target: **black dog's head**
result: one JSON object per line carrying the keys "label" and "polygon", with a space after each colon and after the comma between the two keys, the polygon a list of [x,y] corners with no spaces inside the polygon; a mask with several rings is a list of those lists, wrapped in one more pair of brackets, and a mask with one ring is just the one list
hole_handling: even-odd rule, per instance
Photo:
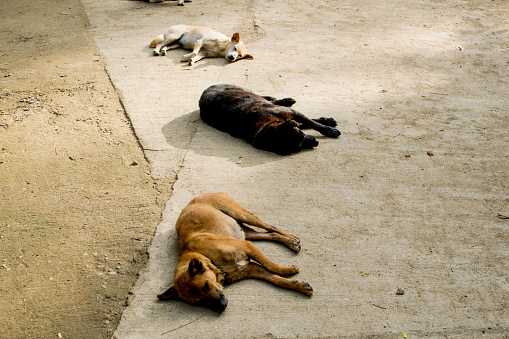
{"label": "black dog's head", "polygon": [[280,123],[270,123],[262,127],[255,135],[253,143],[254,146],[261,149],[274,152],[280,155],[286,155],[297,152],[303,149],[313,148],[318,145],[318,141],[314,137],[307,135],[301,130],[298,128],[298,124],[292,120],[287,120]]}

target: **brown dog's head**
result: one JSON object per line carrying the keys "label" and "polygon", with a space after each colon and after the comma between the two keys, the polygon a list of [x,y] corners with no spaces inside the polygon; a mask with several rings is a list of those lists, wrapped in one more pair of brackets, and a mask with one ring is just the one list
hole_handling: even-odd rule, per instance
{"label": "brown dog's head", "polygon": [[194,305],[203,306],[219,313],[221,313],[226,309],[228,301],[222,291],[224,283],[227,283],[227,277],[206,257],[198,253],[187,253],[180,257],[179,262],[175,270],[174,286],[173,286],[165,292],[157,296],[161,300],[182,300]]}
{"label": "brown dog's head", "polygon": [[247,59],[252,60],[253,58],[254,57],[247,53],[247,49],[243,42],[241,40],[240,42],[240,37],[238,33],[234,33],[232,37],[230,43],[227,47],[226,50],[226,54],[225,56],[228,61],[232,62],[236,61],[240,59]]}

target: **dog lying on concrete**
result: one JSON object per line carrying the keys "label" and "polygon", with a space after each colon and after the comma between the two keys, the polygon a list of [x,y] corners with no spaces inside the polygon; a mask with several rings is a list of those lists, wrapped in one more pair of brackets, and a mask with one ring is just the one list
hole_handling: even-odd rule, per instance
{"label": "dog lying on concrete", "polygon": [[204,91],[199,101],[200,113],[201,118],[208,124],[235,137],[243,139],[260,149],[274,152],[281,155],[286,155],[305,149],[309,149],[318,145],[318,141],[312,136],[304,133],[301,129],[309,128],[313,129],[328,137],[337,138],[342,133],[334,128],[337,124],[333,118],[310,119],[290,107],[296,102],[291,98],[277,99],[267,96],[262,97],[234,85],[223,84],[211,86]]}
{"label": "dog lying on concrete", "polygon": [[[143,1],[151,3],[161,3],[167,0],[141,0]],[[177,0],[179,6],[184,6],[184,2],[192,2],[192,0]]]}
{"label": "dog lying on concrete", "polygon": [[187,62],[191,65],[200,60],[207,57],[225,57],[228,61],[233,62],[242,59],[254,59],[251,55],[247,53],[247,48],[241,40],[238,33],[234,33],[231,39],[223,34],[206,27],[182,25],[176,25],[169,28],[162,34],[158,36],[150,43],[150,47],[154,48],[154,55],[165,55],[167,50],[175,49],[181,47],[188,50],[192,50],[192,52],[183,56],[181,62]]}
{"label": "dog lying on concrete", "polygon": [[[157,296],[161,300],[182,300],[194,305],[204,306],[220,313],[224,312],[228,302],[223,292],[223,286],[242,279],[250,278],[266,280],[278,286],[300,292],[308,296],[312,295],[313,290],[308,283],[281,277],[299,273],[297,266],[281,266],[272,262],[249,240],[269,240],[279,242],[296,252],[300,252],[300,242],[298,238],[265,223],[243,208],[229,195],[222,193],[212,193],[195,197],[182,211],[176,224],[180,250],[178,263],[175,269],[174,285],[165,292]],[[267,232],[257,232],[245,224],[263,228]]]}

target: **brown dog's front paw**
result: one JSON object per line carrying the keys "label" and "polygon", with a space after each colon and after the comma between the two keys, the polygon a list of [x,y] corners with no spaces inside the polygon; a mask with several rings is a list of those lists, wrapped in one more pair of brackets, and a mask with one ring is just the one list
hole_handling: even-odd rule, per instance
{"label": "brown dog's front paw", "polygon": [[278,273],[283,276],[291,275],[295,274],[299,272],[299,268],[293,265],[289,265],[287,266],[281,266],[281,271]]}
{"label": "brown dog's front paw", "polygon": [[286,233],[283,234],[289,238],[296,240],[298,242],[300,241],[298,237],[292,234]]}
{"label": "brown dog's front paw", "polygon": [[301,248],[300,241],[299,239],[293,239],[289,242],[288,246],[290,249],[296,252],[300,252]]}
{"label": "brown dog's front paw", "polygon": [[304,282],[299,282],[300,286],[300,290],[299,291],[304,294],[308,296],[312,296],[313,293],[313,289],[308,283]]}

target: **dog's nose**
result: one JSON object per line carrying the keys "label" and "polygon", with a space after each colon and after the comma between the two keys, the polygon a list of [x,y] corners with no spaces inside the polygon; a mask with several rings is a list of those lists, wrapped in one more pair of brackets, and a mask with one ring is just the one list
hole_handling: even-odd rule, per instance
{"label": "dog's nose", "polygon": [[305,137],[302,143],[302,148],[307,149],[312,148],[318,146],[319,142],[314,137],[309,135],[305,135]]}
{"label": "dog's nose", "polygon": [[232,55],[228,55],[227,58],[229,61],[234,61],[235,59],[236,58]]}
{"label": "dog's nose", "polygon": [[224,294],[221,294],[220,299],[215,301],[210,307],[213,311],[220,313],[222,313],[226,308],[228,304],[228,301]]}

